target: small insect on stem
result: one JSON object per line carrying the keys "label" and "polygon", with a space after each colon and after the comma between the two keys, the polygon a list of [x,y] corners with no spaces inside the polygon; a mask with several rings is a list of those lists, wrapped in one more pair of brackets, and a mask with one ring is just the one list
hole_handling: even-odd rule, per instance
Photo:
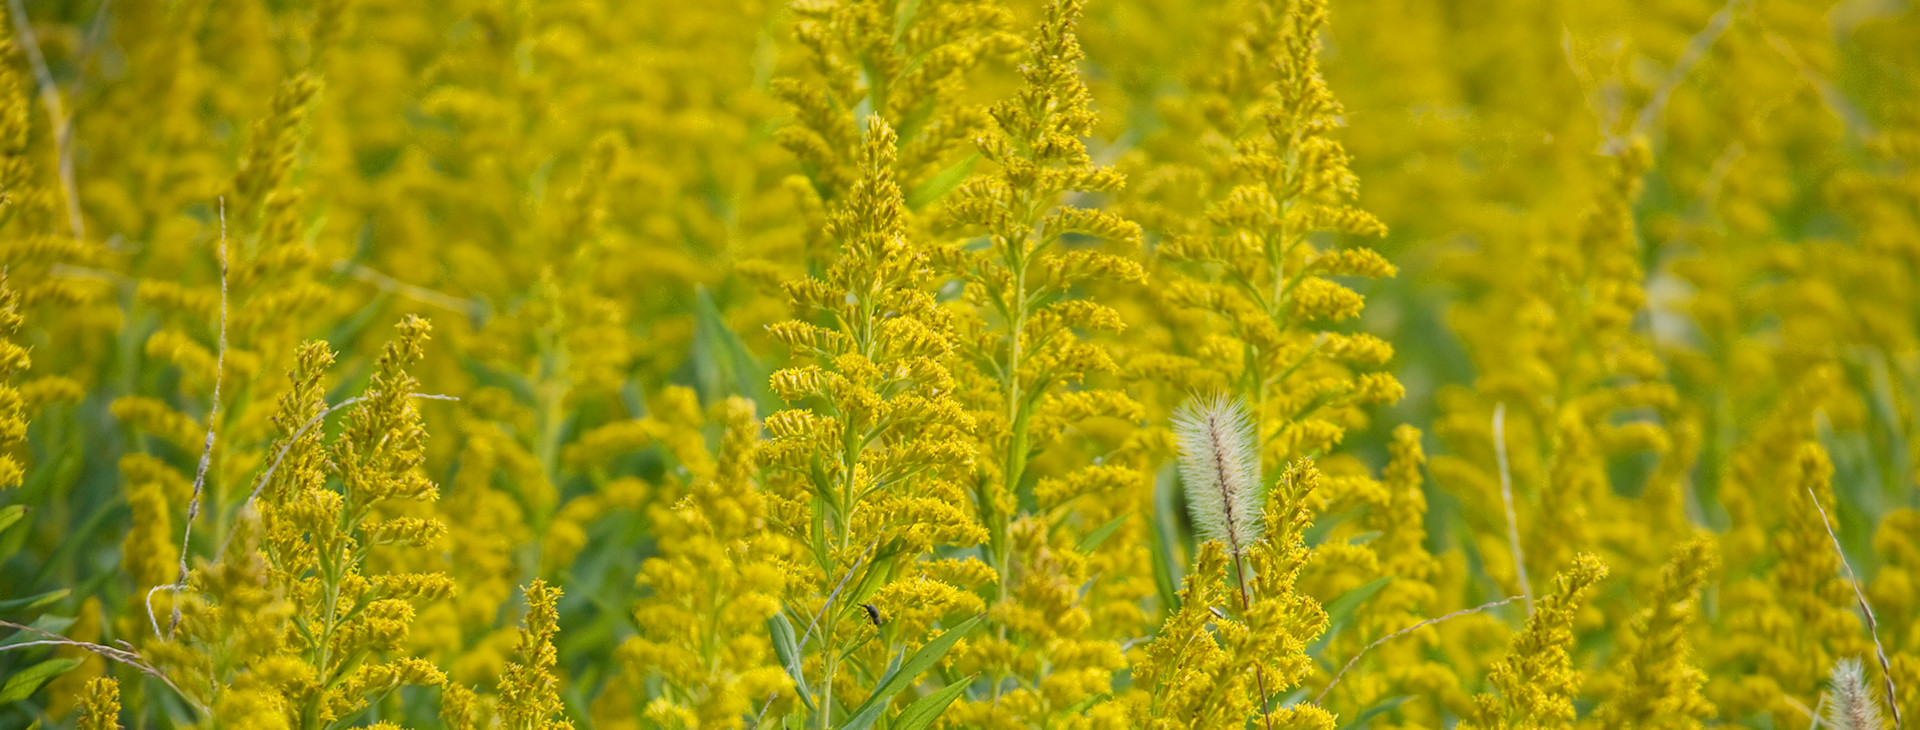
{"label": "small insect on stem", "polygon": [[881,626],[883,622],[880,613],[876,607],[871,604],[862,603],[861,606],[866,613],[868,618],[876,628]]}

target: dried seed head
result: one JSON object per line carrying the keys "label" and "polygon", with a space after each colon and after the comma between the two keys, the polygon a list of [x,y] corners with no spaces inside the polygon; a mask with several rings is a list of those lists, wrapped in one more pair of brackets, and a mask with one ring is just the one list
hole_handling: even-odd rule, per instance
{"label": "dried seed head", "polygon": [[1191,515],[1202,536],[1222,542],[1236,559],[1260,537],[1263,521],[1261,514],[1261,468],[1256,427],[1245,403],[1237,398],[1217,396],[1208,399],[1191,401],[1174,413],[1173,426],[1179,453],[1180,470]]}
{"label": "dried seed head", "polygon": [[1882,730],[1884,723],[1879,705],[1869,688],[1864,666],[1858,658],[1851,658],[1837,661],[1831,671],[1831,691],[1830,700],[1826,706],[1825,723],[1836,730]]}

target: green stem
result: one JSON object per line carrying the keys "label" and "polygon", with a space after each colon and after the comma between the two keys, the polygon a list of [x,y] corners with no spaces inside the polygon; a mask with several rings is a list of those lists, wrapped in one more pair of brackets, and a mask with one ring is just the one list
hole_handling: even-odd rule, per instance
{"label": "green stem", "polygon": [[830,721],[833,702],[833,686],[839,658],[832,639],[835,620],[830,606],[831,596],[821,610],[826,621],[822,634],[825,669],[819,694],[821,698],[817,726],[821,730],[828,730],[831,726]]}

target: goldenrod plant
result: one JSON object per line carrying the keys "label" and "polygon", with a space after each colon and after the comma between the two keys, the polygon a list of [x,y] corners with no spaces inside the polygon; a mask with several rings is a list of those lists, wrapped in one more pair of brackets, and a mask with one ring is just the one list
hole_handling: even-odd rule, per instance
{"label": "goldenrod plant", "polygon": [[756,730],[1910,728],[1920,710],[1920,93],[1920,11],[1902,2],[1781,3],[1774,0],[443,0],[0,0],[0,728],[132,728]]}
{"label": "goldenrod plant", "polygon": [[[14,452],[19,445],[26,440],[28,424],[21,392],[13,382],[0,383],[0,447],[6,450],[0,453],[0,488],[18,487],[24,482],[25,466]],[[0,331],[9,336],[17,332],[24,321],[18,310],[19,295],[0,278]],[[10,382],[14,373],[27,370],[31,364],[30,354],[27,349],[9,340],[0,340],[0,374],[4,374]]]}

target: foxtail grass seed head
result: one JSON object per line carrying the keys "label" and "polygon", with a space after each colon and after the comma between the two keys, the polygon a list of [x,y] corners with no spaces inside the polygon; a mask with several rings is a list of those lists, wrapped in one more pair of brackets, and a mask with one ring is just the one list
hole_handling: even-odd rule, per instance
{"label": "foxtail grass seed head", "polygon": [[1834,730],[1883,730],[1884,723],[1881,707],[1869,682],[1864,664],[1859,658],[1847,658],[1835,662],[1830,673],[1830,690],[1825,707],[1825,724]]}
{"label": "foxtail grass seed head", "polygon": [[1263,527],[1261,469],[1255,424],[1245,402],[1237,398],[1219,395],[1191,400],[1173,414],[1173,427],[1179,455],[1180,472],[1189,510],[1196,526],[1204,538],[1220,541],[1236,559],[1259,538]]}

